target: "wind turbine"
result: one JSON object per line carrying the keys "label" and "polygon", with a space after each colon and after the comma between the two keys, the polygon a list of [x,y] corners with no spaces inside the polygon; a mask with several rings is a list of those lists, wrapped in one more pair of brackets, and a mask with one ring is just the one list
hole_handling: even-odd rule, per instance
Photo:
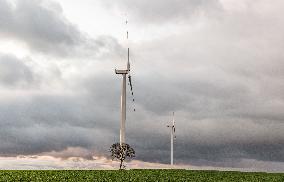
{"label": "wind turbine", "polygon": [[[127,51],[127,68],[121,70],[115,69],[115,73],[118,74],[122,75],[122,79],[121,104],[121,116],[120,133],[120,144],[125,143],[125,131],[126,113],[126,77],[128,74],[129,86],[130,84],[131,93],[133,97],[133,103],[134,101],[133,89],[132,85],[130,71],[130,63],[129,58],[130,50],[128,46]],[[126,35],[127,41],[129,35],[128,31],[127,29]],[[126,25],[128,24],[128,20],[125,21]],[[135,109],[134,110],[135,112]]]}
{"label": "wind turbine", "polygon": [[171,166],[173,166],[173,141],[175,137],[176,139],[175,132],[175,122],[174,117],[174,113],[173,111],[173,115],[172,124],[171,125],[167,125],[167,128],[168,126],[171,130]]}

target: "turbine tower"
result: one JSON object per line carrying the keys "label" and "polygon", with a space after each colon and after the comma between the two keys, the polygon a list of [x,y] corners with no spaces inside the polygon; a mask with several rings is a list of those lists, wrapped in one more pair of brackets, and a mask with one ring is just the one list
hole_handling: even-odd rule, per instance
{"label": "turbine tower", "polygon": [[175,133],[175,122],[174,117],[174,113],[173,111],[173,115],[172,124],[171,125],[167,125],[167,128],[168,126],[171,130],[171,166],[173,166],[173,146],[174,138],[176,138]]}
{"label": "turbine tower", "polygon": [[[130,66],[129,55],[130,51],[128,46],[127,51],[127,68],[125,69],[119,70],[115,69],[115,73],[118,74],[122,75],[122,85],[121,90],[122,88],[121,95],[121,116],[120,133],[120,144],[125,143],[125,131],[126,113],[126,77],[128,74],[129,83],[131,91],[131,93],[133,97],[133,101],[134,103],[134,98],[132,85],[130,73]],[[128,41],[128,29],[126,32],[126,37]],[[128,20],[125,21],[126,25],[128,24]],[[135,112],[135,109],[134,110]]]}

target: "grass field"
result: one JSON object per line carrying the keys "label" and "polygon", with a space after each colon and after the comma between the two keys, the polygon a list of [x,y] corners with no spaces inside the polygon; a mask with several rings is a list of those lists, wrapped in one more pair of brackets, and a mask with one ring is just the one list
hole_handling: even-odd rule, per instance
{"label": "grass field", "polygon": [[255,173],[233,172],[209,171],[201,171],[179,170],[127,170],[123,171],[109,170],[33,170],[35,171],[29,170],[6,170],[8,171],[2,170],[4,171],[0,171],[0,181],[16,181],[36,181],[41,182],[50,181],[68,181],[72,182],[105,181],[183,181],[204,182],[208,181],[213,182],[217,181],[226,182],[230,181],[243,182],[284,182],[284,174],[274,173]]}

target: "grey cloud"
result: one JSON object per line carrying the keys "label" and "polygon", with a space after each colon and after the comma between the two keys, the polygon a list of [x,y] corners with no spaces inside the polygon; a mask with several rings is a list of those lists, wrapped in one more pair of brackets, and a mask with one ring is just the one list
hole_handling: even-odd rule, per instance
{"label": "grey cloud", "polygon": [[99,106],[89,105],[89,102],[82,97],[70,96],[35,95],[30,97],[26,96],[24,100],[21,96],[15,96],[14,101],[3,101],[0,107],[1,129],[1,155],[9,156],[18,155],[38,154],[43,152],[62,151],[70,147],[79,147],[87,149],[91,152],[106,153],[108,148],[114,137],[113,128],[105,117],[103,121],[100,117]]}
{"label": "grey cloud", "polygon": [[[202,121],[188,118],[188,121],[183,121],[176,118],[177,124],[177,138],[175,141],[175,159],[176,163],[196,165],[201,166],[205,164],[213,166],[234,167],[233,165],[242,159],[254,159],[260,161],[270,161],[283,162],[283,144],[284,140],[281,132],[283,129],[283,124],[278,124],[268,127],[271,124],[267,123],[266,124],[260,123],[252,125],[250,121],[244,122],[237,120],[228,121],[214,120],[204,125]],[[165,126],[167,121],[163,122],[159,121],[160,127],[152,127],[154,122],[158,122],[154,120],[153,121],[145,122],[145,126],[141,127],[140,126],[137,121],[129,130],[133,130],[128,135],[129,141],[137,150],[137,158],[141,160],[155,162],[169,163],[170,145],[170,133]],[[248,127],[250,129],[244,129]]]}
{"label": "grey cloud", "polygon": [[26,44],[32,51],[52,55],[63,57],[70,56],[83,57],[81,56],[100,57],[105,52],[110,52],[119,47],[119,45],[115,39],[109,36],[102,36],[95,39],[89,37],[83,33],[73,24],[66,19],[59,4],[44,0],[16,0],[14,6],[6,0],[1,0],[0,3],[1,7],[0,20],[0,34],[1,38],[7,39],[7,38],[20,40]]}
{"label": "grey cloud", "polygon": [[[108,157],[107,150],[110,144],[118,141],[119,131],[119,109],[120,79],[113,79],[111,75],[115,76],[112,71],[103,78],[93,77],[81,82],[80,87],[89,91],[69,96],[60,95],[54,96],[45,95],[34,96],[21,103],[2,102],[1,111],[1,121],[2,155],[37,154],[46,152],[58,157],[58,153],[51,151],[63,151],[70,147],[80,147],[89,151],[97,151]],[[183,106],[176,110],[177,134],[175,153],[175,159],[177,163],[187,163],[195,165],[208,165],[228,167],[244,158],[249,158],[264,161],[283,161],[281,154],[283,150],[283,138],[282,131],[284,126],[280,123],[260,123],[254,118],[247,120],[243,118],[232,118],[225,113],[216,115],[210,114],[211,113],[224,111],[218,106],[209,111],[200,111],[202,103],[189,105],[186,100],[179,100]],[[146,87],[139,89],[140,82],[135,78],[134,82],[136,90],[136,112],[131,111],[131,106],[128,102],[127,136],[127,140],[135,149],[137,153],[137,159],[146,161],[167,163],[169,154],[169,132],[165,125],[170,118],[167,107],[176,100],[174,95],[168,95],[166,106],[160,103],[161,111],[151,108],[151,102],[145,104],[143,100],[147,95],[140,95],[152,91]],[[208,94],[205,100],[210,100],[215,95]],[[165,86],[162,90],[168,89],[170,94],[171,85]],[[153,93],[152,94],[158,96],[161,92]],[[89,158],[91,154],[81,156]],[[203,120],[210,117],[210,121]],[[74,152],[75,156],[81,154]],[[199,112],[193,113],[194,109]],[[154,87],[157,84],[150,84]],[[15,100],[23,100],[19,98]]]}
{"label": "grey cloud", "polygon": [[122,0],[118,1],[102,1],[106,6],[112,8],[118,8],[118,9],[128,13],[132,16],[143,22],[152,23],[166,23],[172,21],[178,21],[191,18],[192,15],[209,14],[215,12],[222,11],[222,7],[218,0],[162,0],[150,1],[128,0]]}
{"label": "grey cloud", "polygon": [[62,83],[62,74],[60,68],[55,64],[47,64],[43,66],[42,62],[33,59],[29,57],[20,58],[15,56],[12,54],[0,53],[0,86],[3,90],[10,91],[19,91],[18,93],[24,92],[28,92],[33,90],[38,92],[42,89],[46,89],[50,88],[54,86],[54,84]]}
{"label": "grey cloud", "polygon": [[34,76],[34,74],[30,67],[26,65],[23,61],[11,55],[0,54],[0,83],[7,87],[28,87],[36,80]]}
{"label": "grey cloud", "polygon": [[[70,157],[68,153],[60,152],[66,150],[70,147],[79,147],[88,152],[82,155],[81,151],[74,152],[74,154],[88,159],[93,155],[103,155],[108,156],[108,150],[111,144],[118,141],[119,125],[116,118],[119,116],[119,84],[108,85],[107,83],[113,80],[107,74],[106,78],[87,77],[87,79],[80,80],[75,83],[76,87],[72,93],[60,93],[43,93],[39,92],[29,94],[29,90],[25,90],[26,94],[17,94],[5,100],[5,96],[1,98],[0,111],[0,127],[1,125],[0,138],[2,144],[0,148],[0,155],[7,156],[23,155],[48,153],[56,157]],[[11,95],[16,91],[11,89]],[[117,89],[111,89],[118,85]],[[65,88],[69,90],[74,88]]]}

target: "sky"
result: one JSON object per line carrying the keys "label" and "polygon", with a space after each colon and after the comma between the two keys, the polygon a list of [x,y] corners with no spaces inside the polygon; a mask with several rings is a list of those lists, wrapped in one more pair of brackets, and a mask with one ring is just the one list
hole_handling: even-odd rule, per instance
{"label": "sky", "polygon": [[[111,162],[109,148],[112,144],[119,141],[121,76],[115,74],[114,69],[126,67],[127,47],[130,47],[131,72],[136,103],[131,102],[130,91],[128,87],[127,105],[126,140],[136,151],[135,161],[130,162],[131,167],[165,167],[170,161],[170,131],[166,126],[171,121],[174,110],[176,123],[176,138],[174,146],[174,159],[176,166],[193,169],[230,169],[264,171],[284,171],[284,51],[284,2],[280,0],[271,1],[267,0],[145,0],[80,0],[0,0],[0,168],[18,169],[51,168],[111,168],[116,165]],[[129,30],[129,41],[124,37]],[[46,165],[37,166],[39,161]],[[126,16],[129,23],[125,25]]]}

